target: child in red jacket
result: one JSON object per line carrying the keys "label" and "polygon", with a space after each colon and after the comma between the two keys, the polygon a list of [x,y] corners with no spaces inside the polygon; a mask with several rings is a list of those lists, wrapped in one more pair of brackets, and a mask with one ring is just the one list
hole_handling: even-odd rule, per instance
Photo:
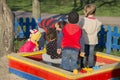
{"label": "child in red jacket", "polygon": [[62,30],[63,34],[62,43],[62,62],[61,67],[66,70],[71,71],[75,70],[73,69],[78,69],[78,64],[77,64],[79,52],[81,48],[80,41],[82,33],[81,27],[77,24],[79,20],[79,14],[76,12],[73,11],[69,13],[68,16],[68,22],[70,22],[66,24]]}

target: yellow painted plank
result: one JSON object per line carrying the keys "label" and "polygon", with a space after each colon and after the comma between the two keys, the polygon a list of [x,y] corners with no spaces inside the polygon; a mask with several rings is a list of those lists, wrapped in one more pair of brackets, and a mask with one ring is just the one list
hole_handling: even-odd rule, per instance
{"label": "yellow painted plank", "polygon": [[38,54],[42,54],[46,53],[46,49],[44,48],[43,50],[34,52],[28,53],[27,52],[23,53],[17,53],[21,56],[25,56],[23,57],[30,56],[37,55]]}
{"label": "yellow painted plank", "polygon": [[[20,55],[16,54],[12,54],[8,55],[8,59],[10,59],[21,62],[22,63],[32,66],[37,68],[42,69],[46,71],[50,72],[54,74],[56,74],[60,76],[66,77],[66,78],[75,80],[76,79],[86,77],[92,75],[97,74],[108,71],[115,69],[116,69],[120,68],[120,63],[118,62],[119,63],[109,64],[103,67],[98,70],[92,71],[94,72],[89,73],[81,74],[83,73],[74,74],[71,72],[58,68],[52,66],[39,62],[26,58],[24,57],[26,56],[30,56],[34,54],[40,54],[42,53],[33,52],[35,53],[30,53],[30,55],[26,55],[27,53]],[[111,59],[111,58],[109,58],[114,56],[109,56],[103,53],[98,53],[100,52],[96,53],[96,56],[98,56],[106,58]],[[112,59],[119,61],[120,58],[117,57],[117,59],[114,59],[116,57],[112,58]]]}
{"label": "yellow painted plank", "polygon": [[102,57],[108,59],[109,59],[120,62],[120,57],[111,55],[109,54],[98,52],[97,51],[96,56]]}

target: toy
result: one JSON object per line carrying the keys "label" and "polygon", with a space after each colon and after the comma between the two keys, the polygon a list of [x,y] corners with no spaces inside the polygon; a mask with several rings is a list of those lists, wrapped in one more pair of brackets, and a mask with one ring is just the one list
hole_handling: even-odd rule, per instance
{"label": "toy", "polygon": [[87,71],[89,73],[93,71],[93,69],[91,68],[83,68],[83,70]]}
{"label": "toy", "polygon": [[82,73],[86,73],[88,72],[82,69],[79,71]]}
{"label": "toy", "polygon": [[78,70],[76,69],[74,69],[73,72],[73,74],[78,74]]}
{"label": "toy", "polygon": [[93,70],[97,70],[100,69],[100,66],[95,66],[94,65]]}
{"label": "toy", "polygon": [[39,50],[38,47],[38,43],[37,43],[39,39],[41,36],[41,35],[40,31],[39,31],[35,29],[29,31],[31,32],[31,33],[29,38],[25,44],[19,49],[19,52],[31,52]]}
{"label": "toy", "polygon": [[84,51],[83,53],[82,51],[80,54],[80,57],[84,57],[85,55]]}

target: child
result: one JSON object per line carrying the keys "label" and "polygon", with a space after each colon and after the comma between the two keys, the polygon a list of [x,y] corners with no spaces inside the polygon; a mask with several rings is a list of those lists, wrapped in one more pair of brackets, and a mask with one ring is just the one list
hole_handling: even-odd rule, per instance
{"label": "child", "polygon": [[82,31],[79,25],[77,25],[77,23],[79,20],[79,14],[76,12],[73,11],[68,14],[68,19],[69,23],[66,24],[62,30],[63,34],[62,43],[62,60],[61,67],[66,70],[71,71],[75,70],[73,69],[78,69],[78,63],[77,65],[79,51],[81,47],[80,44],[80,40],[82,33]]}
{"label": "child", "polygon": [[38,30],[39,28],[40,32],[43,32],[40,34],[42,34],[40,39],[39,42],[39,48],[41,51],[44,47],[44,45],[46,40],[45,39],[45,35],[48,30],[48,29],[53,28],[55,28],[55,25],[58,21],[59,23],[59,20],[67,18],[66,17],[66,15],[62,15],[60,14],[58,15],[52,16],[48,18],[46,18],[42,20],[40,20],[42,21],[38,23],[38,27],[39,25]]}
{"label": "child", "polygon": [[19,52],[32,52],[40,50],[38,49],[38,45],[37,41],[38,43],[40,36],[41,38],[41,34],[40,31],[39,31],[35,29],[29,31],[32,33],[30,34],[30,38],[28,40],[19,50]]}
{"label": "child", "polygon": [[63,21],[59,21],[57,24],[56,22],[55,26],[57,34],[57,53],[60,54],[61,52],[61,43],[63,35],[62,32],[62,28],[65,26],[66,22],[67,21],[61,20]]}
{"label": "child", "polygon": [[54,28],[54,26],[57,21],[56,19],[52,18],[47,18],[45,19],[44,19],[40,22],[38,24],[39,27],[38,28],[39,31],[41,31],[41,35],[42,34],[40,39],[39,40],[39,50],[45,49],[44,48],[45,42],[46,42],[45,38],[46,32],[49,30],[47,29]]}
{"label": "child", "polygon": [[103,24],[95,17],[96,7],[96,6],[92,4],[89,4],[85,6],[84,9],[84,14],[85,16],[82,20],[81,18],[80,25],[82,27],[84,40],[85,46],[85,50],[84,48],[85,54],[85,56],[83,60],[83,67],[87,67],[92,68],[94,65],[95,67],[95,61],[94,56],[95,54],[94,49],[96,44],[98,44],[98,40],[97,33],[99,32],[101,24]]}
{"label": "child", "polygon": [[61,54],[58,54],[57,51],[57,37],[56,30],[51,28],[47,31],[46,35],[46,39],[48,42],[48,44],[46,46],[47,53],[42,55],[43,62],[44,61],[50,63],[60,64],[61,62]]}

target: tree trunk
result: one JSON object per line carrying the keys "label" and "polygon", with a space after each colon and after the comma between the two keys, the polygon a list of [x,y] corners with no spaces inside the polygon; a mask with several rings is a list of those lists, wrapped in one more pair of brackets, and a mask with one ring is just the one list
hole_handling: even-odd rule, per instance
{"label": "tree trunk", "polygon": [[13,48],[13,16],[12,12],[8,6],[7,7],[6,0],[0,0],[0,39],[1,37],[0,42],[0,57],[4,55],[8,55],[7,54],[12,52]]}
{"label": "tree trunk", "polygon": [[78,7],[77,6],[77,2],[78,1],[74,0],[74,8]]}
{"label": "tree trunk", "polygon": [[32,5],[32,13],[33,19],[34,17],[37,21],[38,19],[39,18],[41,17],[41,13],[40,10],[41,12],[40,7],[40,0],[33,0]]}

